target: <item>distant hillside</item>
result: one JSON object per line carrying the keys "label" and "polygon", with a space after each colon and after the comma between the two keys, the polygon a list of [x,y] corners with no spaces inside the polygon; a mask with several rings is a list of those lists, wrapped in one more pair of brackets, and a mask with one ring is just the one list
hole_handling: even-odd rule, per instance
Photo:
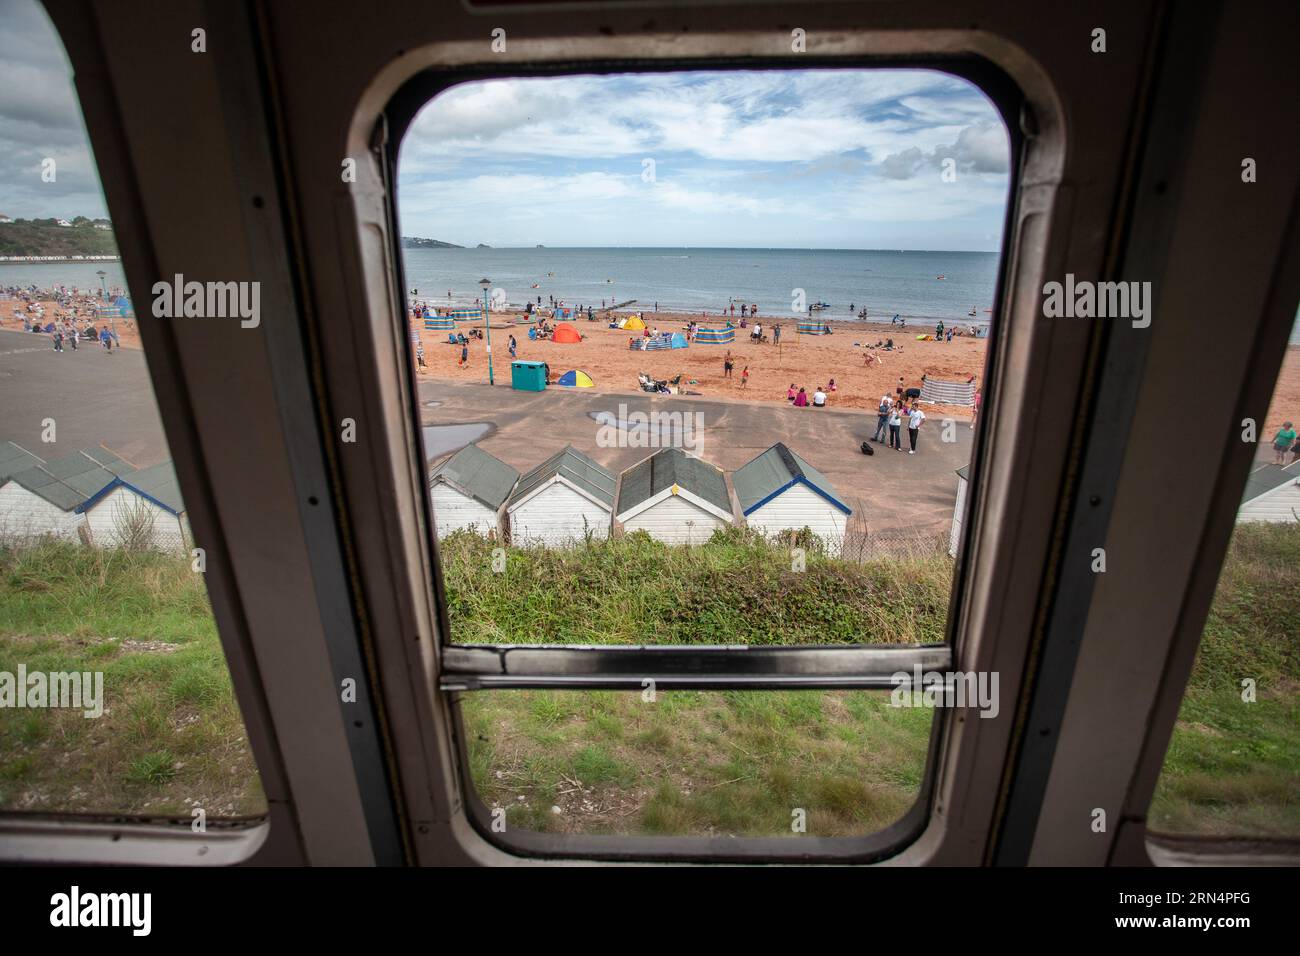
{"label": "distant hillside", "polygon": [[[119,255],[112,229],[95,228],[95,221],[78,216],[71,226],[58,226],[55,219],[17,220],[0,224],[0,256],[64,256]],[[107,224],[106,220],[98,220],[102,224]]]}
{"label": "distant hillside", "polygon": [[414,237],[402,237],[401,243],[403,248],[465,248],[455,244],[433,239]]}

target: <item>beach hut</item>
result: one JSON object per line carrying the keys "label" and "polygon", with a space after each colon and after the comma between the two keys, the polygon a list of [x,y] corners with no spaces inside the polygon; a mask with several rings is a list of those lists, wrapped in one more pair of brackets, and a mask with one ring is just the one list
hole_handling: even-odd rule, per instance
{"label": "beach hut", "polygon": [[570,370],[559,377],[557,384],[561,386],[568,387],[589,388],[594,387],[595,383],[586,372],[579,370]]}
{"label": "beach hut", "polygon": [[967,494],[969,465],[966,465],[956,471],[958,480],[957,485],[957,490],[950,530],[948,552],[950,556],[955,557],[960,542],[962,525]]}
{"label": "beach hut", "polygon": [[76,510],[84,516],[90,544],[101,547],[145,546],[155,550],[176,552],[185,550],[189,541],[188,520],[172,462],[164,463],[118,476],[79,506]]}
{"label": "beach hut", "polygon": [[836,555],[840,552],[851,510],[826,477],[782,443],[778,442],[735,472],[733,482],[739,504],[748,526],[765,535],[808,528],[825,542],[828,551]]}
{"label": "beach hut", "polygon": [[798,334],[823,335],[831,334],[831,329],[828,323],[817,319],[808,318],[799,320],[797,324],[797,330]]}
{"label": "beach hut", "polygon": [[617,481],[614,475],[571,446],[566,446],[563,450],[549,458],[521,478],[507,506],[511,542],[516,545],[541,544],[549,546],[560,546],[585,539],[587,534],[602,539],[609,536]]}
{"label": "beach hut", "polygon": [[1284,467],[1273,464],[1263,464],[1256,467],[1249,476],[1238,513],[1237,520],[1243,522],[1290,523],[1300,520],[1300,473],[1300,460]]}
{"label": "beach hut", "polygon": [[0,487],[0,537],[13,542],[47,536],[76,541],[85,521],[78,508],[119,476],[134,470],[131,466],[101,449],[91,449],[11,473]]}
{"label": "beach hut", "polygon": [[735,328],[729,324],[723,329],[697,329],[695,335],[695,343],[700,344],[732,344],[735,340]]}
{"label": "beach hut", "polygon": [[581,335],[575,327],[567,323],[559,323],[555,327],[552,337],[552,342],[563,344],[576,344],[581,342]]}
{"label": "beach hut", "polygon": [[688,455],[679,448],[662,449],[622,474],[615,515],[626,533],[644,529],[651,537],[669,544],[703,543],[717,530],[732,525],[735,519],[723,472],[712,464]]}
{"label": "beach hut", "polygon": [[640,331],[646,328],[645,324],[639,316],[632,316],[620,322],[619,327],[625,330]]}
{"label": "beach hut", "polygon": [[437,535],[440,539],[453,531],[464,528],[492,539],[499,534],[503,507],[520,476],[518,471],[471,443],[441,462],[431,472],[429,482]]}
{"label": "beach hut", "polygon": [[963,406],[973,406],[976,387],[973,381],[961,381],[957,382],[937,380],[927,376],[922,383],[920,402],[939,403]]}
{"label": "beach hut", "polygon": [[8,479],[11,475],[43,464],[44,460],[29,452],[20,446],[10,441],[0,444],[0,483]]}

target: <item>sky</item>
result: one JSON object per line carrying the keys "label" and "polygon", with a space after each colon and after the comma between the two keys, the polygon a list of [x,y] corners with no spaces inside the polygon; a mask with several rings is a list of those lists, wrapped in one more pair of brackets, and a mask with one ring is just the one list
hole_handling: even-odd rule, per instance
{"label": "sky", "polygon": [[[885,248],[998,251],[1009,184],[1009,141],[1004,124],[987,98],[968,82],[938,72],[910,70],[807,70],[794,72],[709,72],[480,81],[455,87],[426,104],[409,131],[399,155],[399,214],[403,234],[473,246],[702,246],[780,248]],[[955,176],[944,181],[945,159]]]}
{"label": "sky", "polygon": [[[104,218],[108,215],[64,50],[45,12],[34,0],[0,0],[0,214],[15,218]],[[54,158],[54,182],[42,181],[42,162],[47,158]]]}
{"label": "sky", "polygon": [[[939,72],[910,70],[804,70],[622,75],[481,81],[457,86],[431,101],[417,117],[403,142],[399,159],[399,211],[402,233],[472,246],[663,246],[791,248],[869,248],[998,251],[1008,190],[1009,140],[992,104],[972,84]],[[15,218],[108,216],[63,47],[42,8],[32,0],[0,0],[0,213]],[[56,181],[42,182],[42,161],[55,159]],[[956,178],[945,182],[945,159]]]}

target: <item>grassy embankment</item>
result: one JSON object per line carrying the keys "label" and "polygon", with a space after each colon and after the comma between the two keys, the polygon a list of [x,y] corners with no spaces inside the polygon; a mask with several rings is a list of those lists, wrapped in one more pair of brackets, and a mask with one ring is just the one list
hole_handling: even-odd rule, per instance
{"label": "grassy embankment", "polygon": [[[890,708],[887,695],[858,692],[661,692],[651,704],[638,693],[513,691],[464,695],[474,783],[489,805],[505,806],[510,827],[583,832],[789,834],[792,807],[806,809],[810,834],[863,833],[887,824],[906,810],[918,788],[931,724],[928,710]],[[0,807],[186,814],[196,804],[213,816],[257,812],[263,805],[201,581],[177,558],[52,545],[0,555],[0,670],[104,670],[109,712],[97,721],[61,711],[0,711]],[[493,574],[487,544],[460,535],[443,542],[456,641],[725,643],[928,642],[942,635],[951,567],[943,556],[851,565],[810,557],[805,572],[791,572],[788,553],[736,535],[703,547],[677,550],[633,537],[572,551],[511,551],[505,573]],[[1300,622],[1300,527],[1243,527],[1234,541],[1151,814],[1152,826],[1177,832],[1300,833],[1300,701],[1297,694]],[[1238,683],[1245,676],[1258,680],[1258,703],[1243,704]]]}

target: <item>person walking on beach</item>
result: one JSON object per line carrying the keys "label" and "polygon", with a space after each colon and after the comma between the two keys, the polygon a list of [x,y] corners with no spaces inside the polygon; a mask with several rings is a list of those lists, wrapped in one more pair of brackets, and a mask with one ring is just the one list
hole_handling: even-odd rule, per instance
{"label": "person walking on beach", "polygon": [[1283,467],[1286,463],[1287,453],[1292,447],[1296,440],[1297,435],[1292,422],[1286,421],[1275,436],[1273,442],[1275,457],[1275,464]]}
{"label": "person walking on beach", "polygon": [[511,357],[513,359],[517,357],[517,343],[515,338],[512,333],[509,337],[509,345],[508,349]]}
{"label": "person walking on beach", "polygon": [[772,344],[775,345],[779,344],[781,336],[781,325],[776,323],[773,327],[773,337]]}
{"label": "person walking on beach", "polygon": [[105,351],[111,354],[112,348],[112,339],[107,326],[101,330],[99,337],[101,344]]}
{"label": "person walking on beach", "polygon": [[899,402],[892,405],[890,410],[888,419],[889,435],[889,446],[894,449],[901,451],[900,427],[902,418],[901,414],[905,407]]}
{"label": "person walking on beach", "polygon": [[724,378],[731,379],[734,366],[733,358],[729,349],[724,358]]}
{"label": "person walking on beach", "polygon": [[892,407],[892,401],[888,395],[882,395],[878,408],[878,418],[876,430],[872,440],[878,443],[884,443],[887,432],[889,415]]}
{"label": "person walking on beach", "polygon": [[742,390],[746,388],[749,377],[749,371],[748,366],[743,367],[741,385]]}
{"label": "person walking on beach", "polygon": [[460,368],[468,364],[468,347],[466,343],[462,345],[460,359],[458,365]]}
{"label": "person walking on beach", "polygon": [[423,370],[427,368],[424,356],[424,352],[422,342],[416,342],[416,356],[418,369]]}
{"label": "person walking on beach", "polygon": [[915,453],[919,430],[926,418],[925,414],[920,408],[918,403],[914,403],[909,414],[908,430],[909,434],[910,447],[909,454]]}

